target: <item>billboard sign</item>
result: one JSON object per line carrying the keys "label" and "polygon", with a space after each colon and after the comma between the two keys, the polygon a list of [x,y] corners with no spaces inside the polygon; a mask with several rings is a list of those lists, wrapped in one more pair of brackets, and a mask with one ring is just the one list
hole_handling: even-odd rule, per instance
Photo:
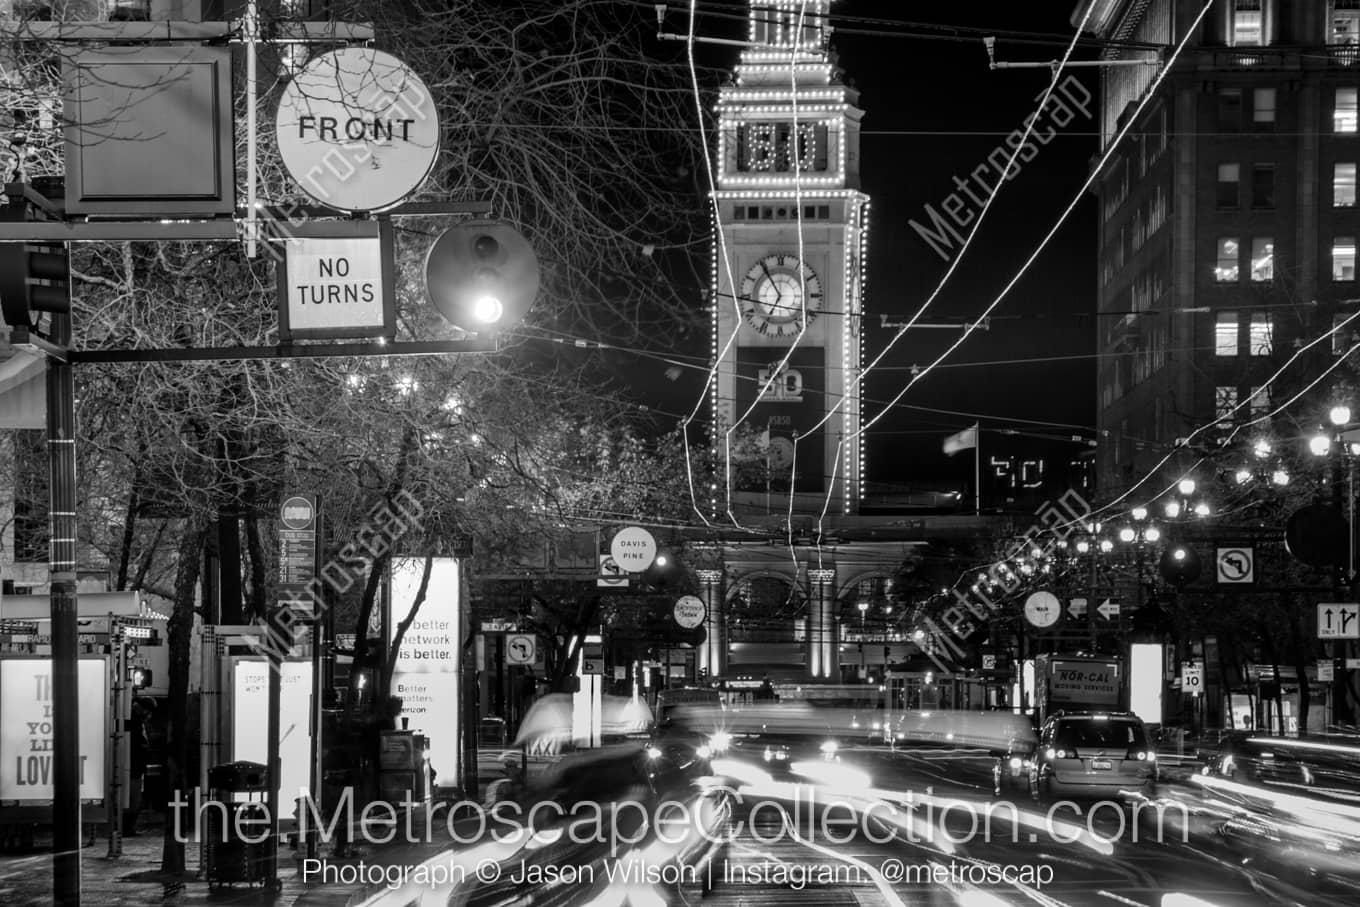
{"label": "billboard sign", "polygon": [[[0,661],[0,774],[0,800],[27,801],[50,801],[54,800],[52,672],[51,659],[8,658]],[[109,678],[105,658],[82,658],[78,667],[78,686],[81,708],[79,733],[80,775],[79,795],[82,800],[103,800],[105,796],[105,761],[108,729]]]}
{"label": "billboard sign", "polygon": [[[279,803],[280,818],[289,819],[295,816],[295,799],[308,794],[310,781],[310,717],[312,665],[309,661],[284,661],[281,666],[280,680],[279,745],[280,770]],[[268,723],[262,718],[268,714],[268,694],[269,668],[267,661],[258,659],[237,659],[233,667],[232,732],[232,760],[268,764]]]}
{"label": "billboard sign", "polygon": [[1113,705],[1119,701],[1119,681],[1117,664],[1113,662],[1106,663],[1054,660],[1051,665],[1050,688],[1052,701],[1067,703],[1084,703],[1100,705]]}
{"label": "billboard sign", "polygon": [[[460,566],[455,558],[434,558],[424,601],[406,631],[396,656],[390,691],[403,702],[400,717],[408,721],[409,729],[428,736],[431,768],[449,778],[457,773],[460,679],[460,649],[462,636]],[[391,632],[409,617],[422,580],[425,562],[424,558],[396,558],[391,566]]]}

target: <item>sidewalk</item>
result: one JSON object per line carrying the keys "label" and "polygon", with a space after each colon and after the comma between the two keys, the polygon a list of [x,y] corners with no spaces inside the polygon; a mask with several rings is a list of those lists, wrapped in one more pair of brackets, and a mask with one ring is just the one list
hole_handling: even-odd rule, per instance
{"label": "sidewalk", "polygon": [[[122,856],[108,859],[108,838],[101,836],[82,850],[82,904],[92,907],[143,907],[150,904],[179,905],[272,905],[276,907],[349,907],[380,888],[333,884],[308,884],[302,877],[301,853],[284,846],[279,851],[278,875],[281,886],[277,894],[261,887],[241,885],[210,890],[200,864],[200,847],[196,844],[186,845],[186,873],[179,879],[160,873],[164,826],[148,822],[139,835],[124,839]],[[8,907],[35,907],[52,904],[52,860],[50,852],[40,851],[26,854],[0,853],[0,903]],[[364,863],[368,868],[416,864],[446,849],[450,843],[442,811],[434,822],[431,843],[407,844],[400,833],[390,845],[363,845],[359,857],[343,860],[330,858],[330,847],[323,845],[319,853],[331,866]],[[35,847],[42,848],[50,842],[50,833],[39,835]],[[413,827],[424,828],[424,817],[412,816]]]}

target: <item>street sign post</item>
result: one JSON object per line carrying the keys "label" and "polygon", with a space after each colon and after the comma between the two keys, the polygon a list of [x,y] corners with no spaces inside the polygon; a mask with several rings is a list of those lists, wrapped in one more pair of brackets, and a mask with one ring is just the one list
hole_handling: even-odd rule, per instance
{"label": "street sign post", "polygon": [[684,629],[692,629],[702,624],[707,612],[707,608],[699,597],[692,595],[685,595],[677,600],[673,609],[673,617],[677,624]]}
{"label": "street sign post", "polygon": [[1236,546],[1216,546],[1215,581],[1218,585],[1250,585],[1254,583],[1254,548],[1249,545],[1238,545]]}
{"label": "street sign post", "polygon": [[1318,603],[1317,608],[1317,635],[1319,639],[1360,639],[1360,603]]}
{"label": "street sign post", "polygon": [[627,571],[620,567],[611,555],[601,554],[599,558],[599,568],[597,578],[597,588],[628,588],[630,581]]}
{"label": "street sign post", "polygon": [[507,665],[516,666],[532,665],[535,661],[536,647],[536,637],[528,634],[511,634],[506,637],[505,655]]}
{"label": "street sign post", "polygon": [[287,343],[295,339],[339,339],[395,336],[395,312],[393,230],[389,219],[383,219],[301,226],[280,240],[283,248],[276,270],[278,291],[280,339]]}
{"label": "street sign post", "polygon": [[421,185],[432,168],[440,147],[440,127],[432,95],[413,70],[391,55],[370,48],[351,47],[316,56],[285,88],[276,117],[277,144],[282,163],[302,190],[322,204],[347,212],[379,211],[397,204]]}
{"label": "street sign post", "polygon": [[1182,692],[1198,695],[1204,693],[1204,666],[1202,662],[1183,662],[1181,670]]}
{"label": "street sign post", "polygon": [[654,538],[650,532],[644,528],[636,526],[622,528],[612,539],[610,553],[618,566],[631,573],[640,573],[646,570],[656,558],[657,546]]}

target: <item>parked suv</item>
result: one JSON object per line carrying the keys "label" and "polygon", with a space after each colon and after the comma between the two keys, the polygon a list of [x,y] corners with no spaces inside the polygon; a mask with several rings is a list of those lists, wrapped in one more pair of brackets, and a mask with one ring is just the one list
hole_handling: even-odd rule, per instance
{"label": "parked suv", "polygon": [[1155,793],[1157,777],[1156,755],[1142,720],[1131,712],[1058,712],[1051,716],[1040,729],[1038,748],[1030,764],[1029,777],[1030,794],[1036,799],[1087,798],[1116,797],[1122,791],[1133,791],[1149,796]]}

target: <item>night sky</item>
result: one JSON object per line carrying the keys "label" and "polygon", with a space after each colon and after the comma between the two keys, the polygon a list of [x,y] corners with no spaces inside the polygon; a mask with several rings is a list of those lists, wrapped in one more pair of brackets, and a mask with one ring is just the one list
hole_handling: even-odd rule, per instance
{"label": "night sky", "polygon": [[[866,362],[872,360],[896,332],[880,321],[901,323],[917,311],[947,270],[948,263],[909,225],[911,220],[929,226],[926,204],[937,208],[998,146],[1032,114],[1051,74],[1048,68],[990,71],[981,35],[959,40],[930,40],[913,22],[998,31],[997,59],[1045,62],[1059,57],[1074,31],[1068,20],[1073,3],[904,3],[891,0],[843,0],[832,9],[838,28],[832,41],[846,76],[862,92],[862,187],[872,198],[866,302]],[[1061,438],[1095,436],[1096,199],[1088,192],[1046,251],[994,312],[990,331],[977,331],[932,374],[917,382],[868,435],[868,481],[884,490],[902,493],[965,488],[973,472],[972,455],[943,456],[943,438],[981,419],[984,457],[991,452],[1041,456],[1057,465],[1088,449]],[[973,244],[922,322],[957,324],[975,319],[1009,281],[1077,192],[1097,151],[1096,70],[1075,70],[1092,99],[1090,119],[1081,114],[1054,134],[1003,188]],[[914,365],[926,366],[959,337],[960,330],[927,329],[910,331],[866,382],[865,414],[874,416],[903,389]],[[662,411],[690,411],[703,375],[696,373],[664,389],[653,401]],[[699,34],[744,38],[741,22],[701,16]],[[705,63],[730,69],[737,61],[737,49],[709,47],[704,49]],[[1006,29],[1047,34],[1052,44],[1024,44],[1006,40]],[[675,7],[667,25],[681,32],[687,17]],[[744,14],[747,4],[733,0],[732,11]],[[985,201],[985,190],[971,183],[977,198]]]}

